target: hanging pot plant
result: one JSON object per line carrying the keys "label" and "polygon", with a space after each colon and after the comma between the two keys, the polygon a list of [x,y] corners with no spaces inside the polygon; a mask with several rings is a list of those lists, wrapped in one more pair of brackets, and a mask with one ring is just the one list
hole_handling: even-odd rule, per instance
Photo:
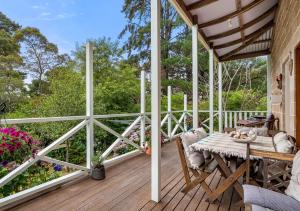
{"label": "hanging pot plant", "polygon": [[95,155],[92,160],[92,164],[91,177],[96,180],[101,180],[105,179],[105,168],[103,164],[104,159],[103,158],[101,155]]}

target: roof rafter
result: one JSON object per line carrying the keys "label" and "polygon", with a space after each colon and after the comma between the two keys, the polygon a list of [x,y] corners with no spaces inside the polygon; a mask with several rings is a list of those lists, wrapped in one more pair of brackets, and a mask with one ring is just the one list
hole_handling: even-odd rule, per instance
{"label": "roof rafter", "polygon": [[271,25],[268,27],[264,27],[259,29],[257,33],[249,39],[243,44],[239,47],[231,51],[220,57],[221,61],[223,59],[225,59],[237,53],[253,43],[254,42],[264,33],[269,30],[272,26]]}
{"label": "roof rafter", "polygon": [[217,45],[212,48],[217,49],[219,49],[229,47],[240,43],[246,40],[252,39],[252,38],[257,36],[257,35],[261,33],[262,29],[264,31],[266,31],[273,27],[274,25],[274,21],[272,20],[266,24],[262,27],[254,32],[246,36],[244,40],[243,39],[239,39],[228,42],[223,44]]}
{"label": "roof rafter", "polygon": [[218,1],[219,0],[198,0],[198,1],[186,6],[187,10],[193,10],[198,9],[205,6]]}
{"label": "roof rafter", "polygon": [[[190,22],[194,24],[195,20],[191,13],[188,11],[183,1],[181,0],[171,0],[175,2],[182,10],[182,11],[189,20]],[[208,47],[211,47],[212,45],[212,43],[209,43],[207,40],[207,38],[204,32],[198,27],[198,31],[200,35],[201,35],[203,39],[202,39]],[[218,59],[219,59],[219,57],[216,52],[217,51],[213,50],[214,52],[215,57]]]}
{"label": "roof rafter", "polygon": [[[242,15],[242,13],[238,15],[238,17],[240,28],[243,28],[244,23]],[[237,9],[238,10],[240,11],[242,9],[241,0],[235,0]],[[243,29],[240,30],[241,36],[241,37],[244,41],[245,39],[245,34]]]}
{"label": "roof rafter", "polygon": [[245,24],[242,27],[238,27],[234,29],[224,32],[207,37],[208,41],[219,39],[224,37],[232,35],[248,28],[254,25],[267,17],[271,14],[275,12],[278,6],[278,4],[276,4],[264,13],[258,17],[251,21]]}
{"label": "roof rafter", "polygon": [[233,18],[239,15],[248,11],[253,8],[265,0],[254,0],[254,1],[250,3],[244,7],[243,7],[239,10],[237,10],[231,13],[216,19],[209,21],[205,23],[199,24],[199,28],[203,28],[220,23],[221,23],[231,18]]}
{"label": "roof rafter", "polygon": [[227,61],[241,59],[256,57],[270,54],[271,52],[268,50],[264,50],[260,51],[252,52],[249,53],[245,53],[234,55],[225,59],[220,59],[220,61]]}

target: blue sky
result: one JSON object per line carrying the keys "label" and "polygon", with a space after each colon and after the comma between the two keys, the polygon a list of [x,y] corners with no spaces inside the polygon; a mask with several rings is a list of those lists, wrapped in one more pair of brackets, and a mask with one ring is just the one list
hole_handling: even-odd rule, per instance
{"label": "blue sky", "polygon": [[124,0],[0,0],[0,11],[7,15],[11,19],[17,22],[23,26],[30,26],[39,28],[44,35],[48,38],[48,40],[58,45],[59,48],[62,53],[69,53],[75,49],[76,43],[84,43],[88,38],[110,37],[115,40],[117,39],[120,32],[125,25],[126,21],[124,16],[121,12],[122,6]]}

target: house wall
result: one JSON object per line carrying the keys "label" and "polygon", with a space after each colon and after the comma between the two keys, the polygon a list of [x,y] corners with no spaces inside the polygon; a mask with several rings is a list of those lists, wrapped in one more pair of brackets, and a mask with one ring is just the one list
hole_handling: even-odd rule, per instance
{"label": "house wall", "polygon": [[[295,85],[295,62],[294,63],[292,72],[289,72],[290,68],[290,57],[295,61],[295,49],[300,42],[300,0],[281,0],[277,14],[274,40],[271,52],[272,85],[272,111],[280,120],[280,129],[285,130],[291,135],[295,136],[296,126],[295,110],[296,106],[295,94],[296,90]],[[283,74],[283,89],[279,89],[277,86],[276,78],[279,74]],[[289,104],[285,103],[289,101]]]}

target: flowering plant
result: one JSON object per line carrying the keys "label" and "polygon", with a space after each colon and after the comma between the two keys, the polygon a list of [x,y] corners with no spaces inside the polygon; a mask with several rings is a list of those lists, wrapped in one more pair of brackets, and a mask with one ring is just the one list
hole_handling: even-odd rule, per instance
{"label": "flowering plant", "polygon": [[38,142],[36,141],[30,136],[25,132],[17,129],[15,128],[0,128],[0,165],[4,167],[8,166],[9,164],[13,162],[16,164],[21,164],[31,156],[35,156],[37,152],[38,146]]}

